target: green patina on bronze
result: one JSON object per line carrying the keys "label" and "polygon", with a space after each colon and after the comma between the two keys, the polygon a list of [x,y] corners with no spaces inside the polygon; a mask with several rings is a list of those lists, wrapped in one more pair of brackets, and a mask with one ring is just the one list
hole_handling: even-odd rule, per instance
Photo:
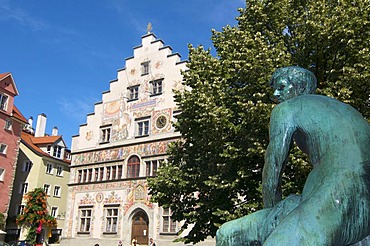
{"label": "green patina on bronze", "polygon": [[[334,245],[370,245],[370,237],[366,238],[370,233],[370,126],[358,111],[349,105],[329,97],[312,94],[316,89],[316,78],[310,71],[296,66],[277,69],[271,78],[271,85],[274,89],[274,95],[279,103],[272,111],[270,122],[270,141],[266,153],[262,179],[263,189],[263,199],[265,208],[250,215],[225,223],[217,232],[217,246],[236,245],[296,246],[309,245],[321,246]],[[301,195],[290,195],[282,201],[281,190],[281,181],[291,146],[294,142],[307,154],[313,168],[306,181]]]}

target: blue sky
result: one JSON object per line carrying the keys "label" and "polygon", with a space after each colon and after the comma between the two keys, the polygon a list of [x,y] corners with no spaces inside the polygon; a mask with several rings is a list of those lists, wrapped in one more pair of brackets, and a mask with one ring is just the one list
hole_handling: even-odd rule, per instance
{"label": "blue sky", "polygon": [[57,126],[67,145],[71,148],[71,137],[78,134],[80,124],[86,123],[86,115],[93,112],[95,103],[101,101],[102,92],[109,89],[109,81],[117,79],[117,70],[125,66],[125,58],[133,56],[133,47],[141,44],[141,36],[145,35],[147,25],[150,21],[153,27],[152,32],[170,46],[186,60],[188,56],[188,44],[214,49],[210,40],[212,29],[220,30],[227,25],[236,26],[237,8],[245,6],[245,0],[153,0],[149,1],[119,0],[40,0],[36,1],[18,0],[0,0],[0,73],[11,72],[20,94],[15,99],[15,103],[26,118],[33,117],[35,127],[38,114],[43,113],[47,115],[47,126],[46,133],[51,134],[52,127]]}

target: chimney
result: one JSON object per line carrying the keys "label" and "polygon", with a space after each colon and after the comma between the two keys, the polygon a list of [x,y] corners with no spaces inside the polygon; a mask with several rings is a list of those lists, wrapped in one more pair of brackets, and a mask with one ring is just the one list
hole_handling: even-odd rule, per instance
{"label": "chimney", "polygon": [[30,118],[29,116],[28,123],[32,129],[33,125],[33,117],[31,116]]}
{"label": "chimney", "polygon": [[58,134],[58,129],[55,125],[54,128],[52,130],[52,136],[57,136]]}
{"label": "chimney", "polygon": [[44,113],[38,115],[36,127],[35,133],[35,137],[43,137],[45,136],[46,124],[47,117],[46,116]]}
{"label": "chimney", "polygon": [[27,123],[24,127],[24,131],[30,133],[30,134],[34,134],[33,125],[33,117],[31,116],[28,120],[28,125]]}

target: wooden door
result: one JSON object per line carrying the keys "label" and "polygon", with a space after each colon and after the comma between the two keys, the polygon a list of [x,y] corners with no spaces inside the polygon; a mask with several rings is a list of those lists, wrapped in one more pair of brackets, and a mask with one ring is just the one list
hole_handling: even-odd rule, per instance
{"label": "wooden door", "polygon": [[148,223],[149,225],[148,217],[145,212],[141,211],[139,212],[138,212],[134,215],[132,223],[132,239],[136,238],[137,241],[139,245],[148,245]]}

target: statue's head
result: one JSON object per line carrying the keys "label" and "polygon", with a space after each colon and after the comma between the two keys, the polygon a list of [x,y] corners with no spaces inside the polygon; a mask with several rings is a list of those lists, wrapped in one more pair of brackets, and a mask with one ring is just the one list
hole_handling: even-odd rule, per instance
{"label": "statue's head", "polygon": [[317,82],[315,75],[310,71],[306,69],[302,68],[298,66],[288,66],[290,67],[285,67],[277,69],[273,74],[270,82],[270,86],[272,86],[274,90],[274,96],[278,102],[282,102],[290,99],[300,95],[311,94],[316,91],[316,86]]}

